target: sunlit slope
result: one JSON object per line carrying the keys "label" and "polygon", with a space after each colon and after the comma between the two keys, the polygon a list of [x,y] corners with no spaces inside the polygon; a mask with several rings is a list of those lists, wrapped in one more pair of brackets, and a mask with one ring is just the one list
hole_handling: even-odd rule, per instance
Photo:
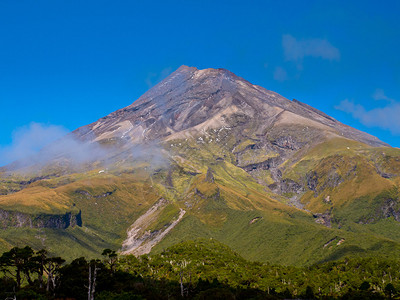
{"label": "sunlit slope", "polygon": [[[1,238],[5,240],[4,247],[15,245],[31,244],[36,248],[45,247],[53,252],[70,256],[80,251],[90,256],[97,255],[104,247],[118,248],[125,237],[127,228],[132,222],[136,218],[159,198],[158,191],[152,187],[150,177],[144,170],[125,170],[127,173],[111,172],[105,172],[101,173],[97,170],[85,173],[66,175],[38,181],[32,183],[20,191],[9,195],[0,196],[0,209],[15,213],[16,222],[9,226],[3,222],[3,228],[0,233]],[[68,212],[81,215],[82,225],[68,226],[68,228],[57,228],[57,222],[46,224],[18,224],[18,220],[24,220],[29,217],[29,222],[36,218],[45,219],[46,216],[58,216],[62,217]]]}
{"label": "sunlit slope", "polygon": [[[373,148],[346,139],[329,140],[314,147],[299,159],[287,162],[282,177],[303,182],[311,171],[317,173],[318,181],[312,189],[304,182],[305,190],[300,199],[305,209],[300,209],[289,205],[288,194],[276,194],[236,164],[232,152],[216,143],[204,143],[193,139],[173,141],[164,146],[169,150],[171,164],[164,169],[152,170],[143,168],[98,170],[66,175],[35,181],[16,193],[0,196],[0,208],[32,215],[77,213],[81,210],[82,225],[63,229],[41,228],[6,228],[0,234],[2,248],[27,244],[37,248],[46,247],[53,253],[71,257],[79,253],[94,257],[105,247],[120,249],[131,225],[161,199],[166,199],[166,204],[155,218],[150,218],[144,227],[141,237],[147,233],[156,235],[176,220],[181,208],[186,212],[182,220],[151,250],[157,252],[180,241],[199,237],[214,238],[230,246],[246,258],[277,263],[302,265],[353,255],[375,255],[392,256],[399,252],[400,228],[394,217],[382,217],[366,224],[359,221],[363,214],[372,212],[369,201],[380,203],[376,198],[383,193],[393,193],[397,186],[396,178],[373,177],[372,168],[374,161],[379,162],[383,172],[395,172],[396,151],[389,148]],[[331,227],[316,222],[321,214],[328,211],[331,215]],[[325,182],[332,182],[332,167],[341,177],[337,186],[329,186]],[[379,160],[385,149],[389,158]],[[357,176],[348,171],[353,169],[356,163]],[[362,202],[361,197],[372,197]],[[264,176],[269,176],[267,169]]]}
{"label": "sunlit slope", "polygon": [[[314,190],[307,191],[307,183],[301,201],[305,206],[303,210],[287,205],[289,195],[278,195],[273,193],[266,187],[260,184],[241,168],[221,159],[226,151],[222,150],[211,143],[206,144],[190,141],[190,147],[184,146],[184,141],[178,141],[173,144],[175,154],[180,153],[180,158],[175,160],[183,163],[182,167],[201,173],[192,180],[190,186],[185,186],[189,199],[197,205],[175,229],[154,249],[158,251],[179,241],[203,236],[212,237],[225,243],[246,257],[251,259],[291,264],[307,264],[319,261],[335,259],[350,255],[376,255],[391,256],[399,254],[399,224],[392,217],[384,216],[372,224],[362,224],[356,221],[362,212],[375,212],[369,203],[360,203],[354,193],[362,195],[372,195],[391,190],[396,186],[396,181],[380,176],[376,177],[368,167],[370,163],[365,162],[384,149],[395,155],[392,148],[374,148],[345,139],[337,139],[324,142],[311,149],[304,158],[294,163],[287,161],[288,169],[281,175],[300,182],[307,179],[307,173],[326,174],[318,167],[327,165],[340,169],[335,164],[345,163],[348,155],[360,156],[360,175],[355,181],[357,185],[347,178],[338,181],[340,185],[353,185],[353,194],[344,190],[350,197],[343,197],[343,203],[332,200],[334,209],[328,208],[334,215],[329,227],[319,221],[321,215],[326,209],[318,210],[317,202],[326,205],[324,200],[328,195],[316,196]],[[327,175],[323,175],[316,185],[315,190],[321,189],[335,199],[342,191],[333,187],[326,187],[325,179]],[[213,175],[213,183],[208,182],[205,168],[201,169],[200,162],[212,169]],[[178,189],[182,189],[177,171],[172,181]],[[193,157],[190,164],[183,157]],[[339,222],[346,223],[346,227],[341,226]],[[368,179],[362,179],[362,173]],[[333,182],[330,177],[327,182]]]}
{"label": "sunlit slope", "polygon": [[[88,256],[98,255],[104,247],[138,255],[160,250],[179,241],[202,237],[220,240],[247,258],[289,264],[306,264],[353,255],[398,255],[400,238],[400,204],[399,200],[400,152],[375,137],[345,125],[320,111],[296,100],[290,100],[247,81],[224,69],[199,69],[182,66],[132,104],[75,131],[69,137],[78,148],[71,152],[62,145],[52,145],[39,154],[40,162],[25,165],[20,161],[0,170],[0,248],[29,244],[36,248],[46,247],[55,254],[72,257],[79,251]],[[80,152],[86,149],[83,162]]]}
{"label": "sunlit slope", "polygon": [[398,201],[399,197],[398,193],[400,169],[400,150],[386,147],[375,148],[364,144],[346,139],[333,139],[316,146],[299,159],[286,162],[283,174],[283,178],[288,178],[300,183],[305,188],[300,200],[307,209],[315,213],[324,213],[329,214],[333,226],[340,228],[351,223],[364,224],[376,223],[383,219],[390,218],[399,221],[400,206]]}

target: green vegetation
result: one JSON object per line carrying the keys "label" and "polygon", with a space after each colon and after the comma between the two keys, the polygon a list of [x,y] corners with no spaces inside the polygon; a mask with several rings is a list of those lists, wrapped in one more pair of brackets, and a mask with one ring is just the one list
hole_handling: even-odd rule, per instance
{"label": "green vegetation", "polygon": [[212,239],[197,239],[199,240],[182,242],[164,250],[158,254],[135,257],[131,255],[119,257],[115,251],[106,248],[102,253],[102,258],[88,261],[82,257],[65,264],[65,259],[50,256],[46,250],[34,251],[29,247],[19,248],[15,247],[0,256],[0,297],[4,298],[8,297],[20,299],[58,299],[62,298],[87,299],[285,299],[289,298],[304,299],[398,299],[400,286],[400,261],[377,258],[345,258],[344,260],[318,264],[303,268],[248,261],[226,246]]}
{"label": "green vegetation", "polygon": [[[0,250],[6,251],[14,247],[28,245],[37,250],[45,247],[53,255],[61,255],[69,261],[81,254],[88,258],[98,258],[103,248],[120,249],[127,236],[127,231],[138,218],[146,213],[162,198],[168,202],[140,225],[139,239],[146,235],[144,243],[163,231],[177,219],[181,211],[185,211],[182,220],[150,250],[155,255],[177,243],[195,238],[212,238],[227,245],[246,259],[285,265],[305,266],[348,257],[363,257],[378,255],[395,259],[400,252],[400,209],[398,192],[400,163],[398,149],[373,148],[361,143],[342,138],[318,139],[319,144],[306,143],[318,132],[307,126],[299,127],[282,125],[267,132],[267,138],[274,143],[282,136],[302,136],[296,141],[305,147],[298,150],[289,149],[293,155],[280,166],[282,179],[290,179],[302,189],[282,189],[276,193],[270,185],[276,182],[277,174],[268,165],[247,172],[239,166],[239,161],[253,163],[277,158],[280,152],[260,143],[259,135],[250,125],[237,135],[234,128],[208,129],[201,137],[183,138],[166,142],[162,145],[170,154],[170,165],[152,169],[147,161],[137,161],[128,166],[122,162],[108,168],[99,168],[73,173],[51,167],[51,174],[42,169],[39,179],[15,174],[3,178],[1,182],[0,209],[17,216],[19,212],[31,217],[82,212],[82,226],[70,226],[66,229],[29,226],[4,226],[0,232]],[[282,143],[294,142],[294,138],[286,138]],[[292,206],[296,201],[303,210]]]}

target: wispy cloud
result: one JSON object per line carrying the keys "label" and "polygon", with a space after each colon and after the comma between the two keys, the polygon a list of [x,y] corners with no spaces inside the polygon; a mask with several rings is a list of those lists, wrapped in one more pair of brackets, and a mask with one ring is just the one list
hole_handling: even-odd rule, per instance
{"label": "wispy cloud", "polygon": [[68,130],[61,126],[53,125],[48,125],[32,122],[32,123],[14,131],[11,144],[0,148],[0,165],[5,165],[18,160],[19,165],[25,165],[44,164],[59,157],[63,157],[67,159],[72,163],[80,163],[97,159],[105,154],[97,143],[89,143],[80,141],[70,134]]}
{"label": "wispy cloud", "polygon": [[39,152],[45,146],[67,134],[67,130],[61,126],[51,125],[46,125],[33,122],[27,126],[21,127],[13,132],[12,142],[9,146],[0,147],[0,165],[4,165],[13,161],[23,159],[31,156]]}
{"label": "wispy cloud", "polygon": [[273,76],[274,80],[280,81],[282,82],[288,79],[287,73],[285,69],[279,66],[275,68]]}
{"label": "wispy cloud", "polygon": [[[370,127],[376,127],[388,130],[395,134],[400,134],[400,118],[398,117],[400,114],[400,103],[393,100],[387,105],[383,107],[376,108],[369,110],[365,109],[365,107],[360,104],[357,104],[352,101],[345,99],[339,105],[334,108],[351,114],[354,118],[358,120],[363,124]],[[378,100],[382,100],[393,99],[387,98],[383,98],[381,93],[376,95],[374,93],[374,98]]]}
{"label": "wispy cloud", "polygon": [[298,63],[300,67],[303,59],[308,56],[313,57],[331,60],[340,60],[340,51],[335,47],[326,39],[313,38],[307,39],[297,39],[290,34],[286,34],[282,36],[282,44],[284,52],[284,56],[286,61],[292,61]]}
{"label": "wispy cloud", "polygon": [[63,127],[54,125],[46,125],[38,123],[32,123],[14,131],[11,144],[4,147],[0,147],[0,166],[7,166],[8,170],[17,171],[22,173],[29,172],[40,172],[45,166],[55,163],[60,164],[64,167],[78,170],[85,166],[86,163],[96,162],[98,166],[102,165],[106,167],[116,165],[121,166],[132,167],[144,162],[147,166],[147,169],[155,169],[167,166],[169,162],[167,157],[163,150],[162,146],[156,142],[129,143],[129,141],[125,141],[129,147],[124,147],[119,144],[114,146],[108,145],[105,148],[98,143],[93,141],[83,141]]}
{"label": "wispy cloud", "polygon": [[372,96],[374,98],[372,99],[378,100],[382,100],[391,102],[395,102],[395,100],[386,96],[384,90],[379,88],[375,90]]}

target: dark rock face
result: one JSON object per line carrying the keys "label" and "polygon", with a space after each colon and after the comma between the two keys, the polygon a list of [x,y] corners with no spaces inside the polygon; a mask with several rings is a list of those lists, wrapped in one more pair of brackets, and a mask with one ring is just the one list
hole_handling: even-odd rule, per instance
{"label": "dark rock face", "polygon": [[211,168],[208,168],[206,175],[205,181],[210,183],[214,183],[215,179],[214,178],[213,172]]}
{"label": "dark rock face", "polygon": [[318,180],[318,174],[314,171],[306,174],[307,187],[311,190],[315,192],[317,192]]}
{"label": "dark rock face", "polygon": [[326,189],[329,188],[336,188],[345,180],[337,173],[335,168],[332,168],[325,176],[323,179],[321,174],[316,173],[318,172],[312,171],[306,174],[306,179],[307,187],[311,190],[315,192],[315,196],[317,196]]}
{"label": "dark rock face", "polygon": [[272,191],[279,194],[300,194],[304,192],[305,191],[304,187],[300,185],[300,184],[293,180],[288,178],[287,178],[280,180],[268,186],[271,190]]}
{"label": "dark rock face", "polygon": [[194,191],[196,195],[203,199],[206,199],[206,196],[202,193],[196,188],[195,187]]}
{"label": "dark rock face", "polygon": [[384,200],[369,214],[361,217],[357,222],[357,223],[362,224],[369,224],[374,223],[382,219],[385,219],[393,217],[397,222],[400,222],[400,204],[398,199],[392,198],[389,197]]}
{"label": "dark rock face", "polygon": [[395,219],[395,220],[400,222],[400,211],[398,208],[397,210],[398,201],[388,198],[380,208],[383,218],[388,218],[393,216]]}
{"label": "dark rock face", "polygon": [[6,229],[7,228],[16,228],[21,227],[40,228],[65,229],[69,227],[82,226],[82,220],[81,211],[77,214],[75,214],[68,212],[63,215],[56,215],[46,214],[32,215],[15,211],[9,211],[0,209],[0,228]]}
{"label": "dark rock face", "polygon": [[272,142],[272,144],[284,149],[295,150],[299,150],[297,149],[301,148],[302,144],[297,142],[292,136],[282,136]]}
{"label": "dark rock face", "polygon": [[304,192],[304,188],[298,183],[290,179],[283,179],[281,182],[280,186],[282,195],[283,194],[286,193],[294,193],[299,194],[303,192]]}
{"label": "dark rock face", "polygon": [[378,165],[374,166],[376,167],[376,170],[378,174],[384,178],[388,179],[394,177],[398,176],[395,174],[389,173],[382,171],[380,166]]}
{"label": "dark rock face", "polygon": [[262,162],[250,164],[243,167],[242,167],[245,171],[249,172],[257,169],[268,170],[273,169],[271,168],[276,168],[280,165],[281,161],[279,157],[277,158],[273,157],[275,158],[270,158],[267,160]]}
{"label": "dark rock face", "polygon": [[323,225],[330,228],[332,225],[332,220],[331,211],[327,211],[324,213],[320,213],[314,214],[315,222]]}
{"label": "dark rock face", "polygon": [[26,181],[20,181],[19,183],[20,185],[24,185],[25,186],[37,181],[43,180],[44,179],[48,179],[52,176],[55,176],[55,174],[52,175],[42,176],[35,177],[30,179]]}
{"label": "dark rock face", "polygon": [[324,188],[327,187],[335,188],[343,182],[343,178],[336,172],[335,173],[334,171],[329,174],[327,179],[324,185]]}

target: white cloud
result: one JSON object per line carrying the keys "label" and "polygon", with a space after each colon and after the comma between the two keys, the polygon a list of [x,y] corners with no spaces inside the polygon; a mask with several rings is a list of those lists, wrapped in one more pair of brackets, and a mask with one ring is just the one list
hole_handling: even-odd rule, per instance
{"label": "white cloud", "polygon": [[273,76],[274,80],[281,81],[281,82],[287,80],[288,78],[286,70],[279,66],[275,68]]}
{"label": "white cloud", "polygon": [[376,89],[372,96],[374,98],[372,99],[379,100],[383,100],[391,102],[395,102],[395,100],[386,96],[384,90],[382,89]]}
{"label": "white cloud", "polygon": [[69,133],[66,129],[60,126],[50,125],[45,125],[33,122],[29,125],[18,129],[13,132],[12,141],[11,145],[0,148],[0,166],[11,162],[29,157],[39,152],[43,147]]}
{"label": "white cloud", "polygon": [[297,62],[299,65],[304,57],[308,56],[331,60],[340,60],[340,51],[335,47],[326,39],[320,39],[316,38],[312,39],[303,39],[299,40],[289,34],[287,34],[282,36],[282,44],[284,52],[285,60]]}
{"label": "white cloud", "polygon": [[34,170],[38,172],[45,166],[50,163],[58,161],[70,167],[79,168],[87,163],[98,161],[105,165],[114,164],[117,160],[120,165],[132,166],[138,162],[148,162],[148,168],[159,168],[168,165],[169,161],[164,154],[160,145],[155,142],[138,144],[131,144],[130,151],[111,146],[103,147],[96,142],[86,142],[79,139],[62,126],[50,125],[46,125],[38,123],[33,123],[18,129],[13,133],[12,142],[9,146],[4,147],[0,147],[0,166],[7,165],[16,162],[11,169],[14,167],[21,172],[25,172],[24,168],[29,166],[30,171]]}
{"label": "white cloud", "polygon": [[48,125],[32,122],[32,123],[14,131],[11,144],[4,147],[0,147],[0,166],[8,164],[17,161],[23,165],[44,164],[58,157],[64,156],[69,159],[73,163],[80,163],[95,160],[104,155],[104,151],[95,143],[88,143],[77,140],[68,130],[61,126],[52,125]]}
{"label": "white cloud", "polygon": [[345,99],[339,105],[334,108],[351,114],[354,118],[358,120],[363,124],[370,127],[376,127],[388,130],[395,134],[400,134],[400,103],[396,102],[392,102],[384,107],[367,110],[360,104],[356,104],[352,101]]}

